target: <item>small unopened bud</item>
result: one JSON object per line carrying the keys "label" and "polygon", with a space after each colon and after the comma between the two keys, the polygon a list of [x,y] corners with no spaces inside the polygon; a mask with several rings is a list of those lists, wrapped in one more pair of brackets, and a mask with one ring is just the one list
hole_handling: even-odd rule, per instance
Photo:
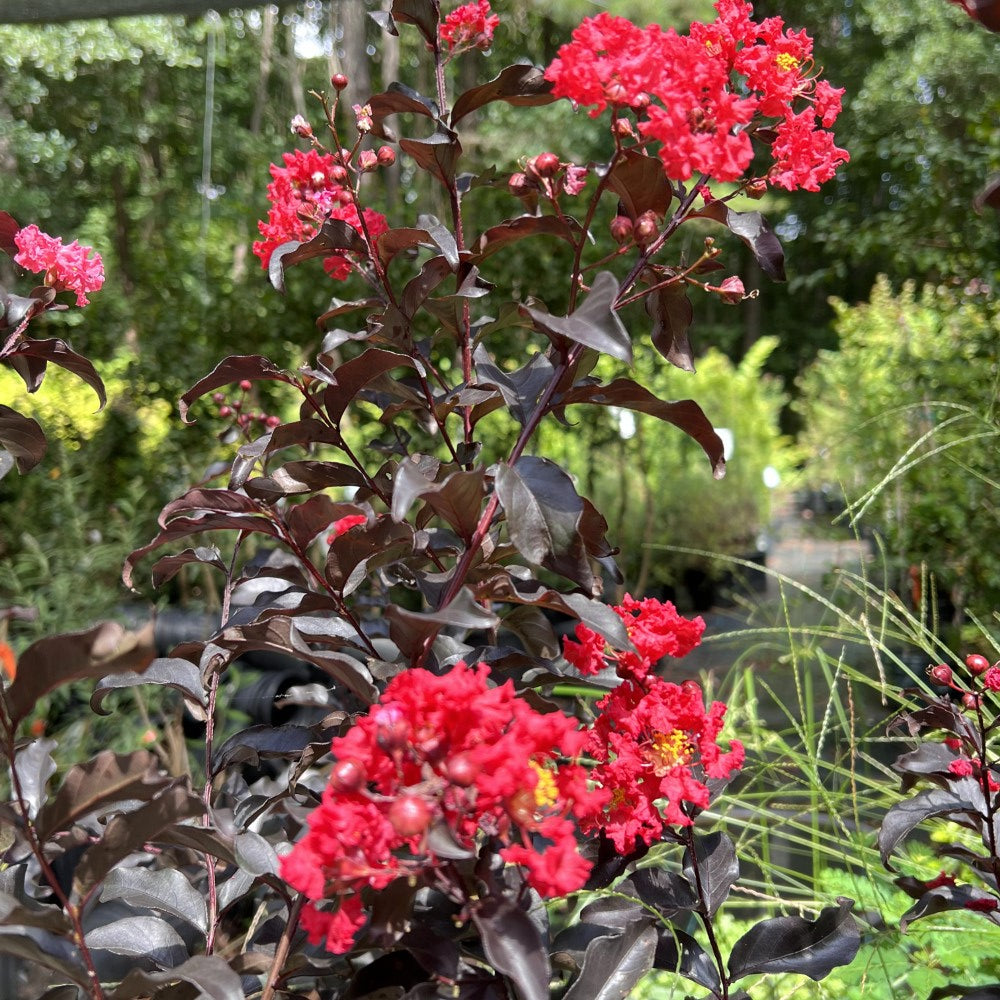
{"label": "small unopened bud", "polygon": [[605,85],[605,95],[608,102],[614,105],[621,105],[625,103],[627,98],[627,91],[624,85],[618,80],[614,80]]}
{"label": "small unopened bud", "polygon": [[313,131],[309,122],[301,115],[295,115],[292,119],[290,125],[290,129],[292,133],[303,138],[311,138],[313,135]]}
{"label": "small unopened bud", "polygon": [[370,172],[378,168],[379,163],[377,154],[371,150],[362,150],[358,156],[358,167],[361,172]]}
{"label": "small unopened bud", "polygon": [[377,727],[377,741],[379,746],[388,752],[400,749],[406,744],[409,733],[409,726],[401,711],[395,707],[380,707],[373,714]]}
{"label": "small unopened bud", "polygon": [[331,78],[331,84],[336,90],[341,91],[345,89],[348,85],[348,79],[346,75],[342,73],[336,73]]}
{"label": "small unopened bud", "polygon": [[935,683],[942,685],[949,685],[952,683],[953,675],[952,669],[945,664],[938,664],[929,667],[927,673]]}
{"label": "small unopened bud", "polygon": [[330,176],[333,181],[338,184],[343,184],[347,182],[349,176],[345,167],[341,165],[334,165],[330,171]]}
{"label": "small unopened bud", "polygon": [[613,134],[621,138],[633,137],[634,133],[631,121],[627,118],[623,117],[619,117],[614,120],[612,127]]}
{"label": "small unopened bud", "polygon": [[220,404],[224,403],[226,398],[224,393],[220,392],[216,392],[212,394],[212,399],[216,404]]}
{"label": "small unopened bud", "polygon": [[492,39],[490,34],[484,32],[480,32],[475,36],[474,43],[476,48],[482,51],[487,51],[491,48]]}
{"label": "small unopened bud", "polygon": [[337,761],[331,773],[330,782],[334,789],[338,791],[358,791],[366,783],[366,772],[364,766],[358,761],[351,759]]}
{"label": "small unopened bud", "polygon": [[649,106],[651,102],[650,96],[646,93],[640,92],[633,102],[633,107],[643,110]]}
{"label": "small unopened bud", "polygon": [[621,245],[631,241],[633,234],[633,223],[627,216],[619,215],[613,218],[610,224],[610,233],[615,242]]}
{"label": "small unopened bud", "polygon": [[965,662],[968,669],[974,676],[978,676],[986,672],[989,668],[990,664],[987,658],[980,654],[971,654],[966,657]]}
{"label": "small unopened bud", "polygon": [[511,193],[518,197],[522,197],[532,193],[537,190],[537,184],[522,172],[513,173],[508,182],[508,186]]}
{"label": "small unopened bud", "polygon": [[219,417],[224,419],[232,416],[234,412],[232,408],[228,405],[223,405],[219,407],[218,413]]}
{"label": "small unopened bud", "polygon": [[398,835],[404,838],[410,838],[422,834],[427,828],[431,819],[431,810],[423,799],[416,796],[402,796],[391,805],[388,812],[389,821]]}
{"label": "small unopened bud", "polygon": [[545,152],[538,155],[528,162],[528,170],[534,172],[540,177],[552,177],[559,171],[561,164],[557,155],[550,152]]}
{"label": "small unopened bud", "polygon": [[753,178],[748,183],[745,190],[746,195],[750,198],[756,200],[763,198],[767,191],[767,181],[763,178]]}
{"label": "small unopened bud", "polygon": [[965,709],[972,711],[976,710],[981,702],[981,696],[978,695],[971,692],[966,692],[962,697],[962,704]]}
{"label": "small unopened bud", "polygon": [[658,234],[658,225],[655,213],[651,210],[648,210],[639,216],[634,225],[634,235],[636,242],[641,245],[645,245],[651,242]]}
{"label": "small unopened bud", "polygon": [[481,768],[479,764],[467,754],[459,754],[448,761],[447,768],[447,774],[450,781],[461,787],[469,787],[474,783],[480,772]]}
{"label": "small unopened bud", "polygon": [[396,159],[396,155],[394,150],[391,146],[383,145],[377,151],[377,156],[378,162],[381,166],[386,167],[393,165]]}
{"label": "small unopened bud", "polygon": [[707,286],[708,290],[716,293],[724,304],[738,305],[743,299],[747,297],[742,280],[737,276],[730,276],[722,281],[719,286]]}
{"label": "small unopened bud", "polygon": [[252,381],[245,379],[239,382],[239,388],[244,392],[248,392],[252,387]]}
{"label": "small unopened bud", "polygon": [[275,428],[281,424],[281,419],[276,415],[267,415],[265,422],[266,426],[270,428]]}

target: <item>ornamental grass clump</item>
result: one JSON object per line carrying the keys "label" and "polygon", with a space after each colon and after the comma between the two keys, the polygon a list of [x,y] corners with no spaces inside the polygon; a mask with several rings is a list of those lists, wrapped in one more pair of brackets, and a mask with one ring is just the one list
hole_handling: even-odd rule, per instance
{"label": "ornamental grass clump", "polygon": [[[155,656],[149,629],[132,635],[111,624],[27,647],[0,699],[0,746],[13,770],[0,945],[48,970],[57,997],[65,985],[96,1000],[190,996],[436,996],[573,1000],[625,994],[653,967],[674,972],[721,1000],[742,995],[738,982],[778,969],[819,979],[854,957],[860,938],[849,900],[758,921],[725,955],[713,921],[741,873],[734,843],[706,812],[748,759],[737,734],[723,734],[726,708],[694,681],[673,682],[669,662],[697,646],[705,624],[641,593],[608,603],[622,579],[606,520],[561,466],[531,451],[540,423],[571,420],[574,407],[611,407],[645,413],[692,439],[705,455],[705,491],[724,473],[723,443],[696,400],[663,400],[627,372],[637,352],[656,351],[666,362],[693,372],[691,293],[737,304],[748,294],[739,275],[722,276],[724,247],[699,231],[696,253],[667,255],[672,236],[707,224],[742,241],[769,278],[784,278],[782,246],[760,213],[732,208],[738,196],[820,185],[848,158],[831,138],[841,94],[814,74],[811,39],[774,18],[755,23],[749,3],[718,0],[715,20],[683,35],[602,15],[585,21],[547,69],[517,63],[456,94],[454,60],[483,58],[504,20],[483,0],[443,14],[433,0],[398,0],[373,16],[388,33],[413,32],[434,63],[430,96],[397,82],[348,109],[340,105],[349,81],[337,73],[314,115],[290,122],[300,147],[273,166],[255,252],[278,293],[290,268],[309,269],[324,292],[318,351],[296,368],[253,354],[227,357],[180,397],[181,417],[190,421],[209,399],[229,428],[230,462],[163,508],[156,537],[127,557],[124,579],[132,587],[148,555],[156,586],[191,568],[221,575],[221,622],[212,635]],[[74,763],[50,795],[54,744],[21,736],[39,697],[81,677],[97,679],[91,707],[103,713],[116,692],[153,684],[175,693],[205,737],[172,771],[149,749]],[[580,164],[550,149],[474,175],[459,136],[473,113],[502,101],[526,115],[561,98],[610,113],[605,162]],[[311,710],[294,722],[225,729],[230,667],[260,651],[295,657],[326,679],[287,691],[281,702]],[[86,257],[72,282],[48,266],[46,288],[4,299],[4,360],[36,388],[46,360],[65,360],[88,381],[92,370],[65,345],[31,339],[27,325],[63,291],[92,292],[97,272]],[[392,218],[368,203],[364,178],[399,162],[429,176],[446,211]],[[492,280],[490,257],[515,253],[527,287],[543,236],[567,249],[564,286],[508,291]],[[5,413],[0,441],[24,472],[41,456],[35,428]],[[464,205],[491,186],[510,213],[475,232]],[[249,402],[263,380],[285,415],[250,413]],[[549,616],[579,623],[561,647]],[[608,227],[614,249],[599,256],[590,237]],[[602,354],[621,370],[611,378],[594,374]]]}

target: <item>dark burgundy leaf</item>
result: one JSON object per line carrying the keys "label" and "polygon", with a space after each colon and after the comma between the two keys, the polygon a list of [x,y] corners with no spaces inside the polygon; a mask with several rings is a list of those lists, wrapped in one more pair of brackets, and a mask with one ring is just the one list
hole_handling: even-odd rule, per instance
{"label": "dark burgundy leaf", "polygon": [[5,211],[0,211],[0,249],[12,258],[19,251],[14,240],[14,235],[22,228],[12,216]]}
{"label": "dark burgundy leaf", "polygon": [[976,212],[981,214],[984,207],[992,207],[1000,212],[1000,173],[991,176],[985,185],[976,195],[973,202]]}
{"label": "dark burgundy leaf", "polygon": [[175,929],[163,919],[152,916],[133,915],[95,928],[85,935],[86,944],[90,950],[106,950],[119,955],[148,957],[161,966],[169,967],[177,964],[187,957],[188,952],[183,940]]}
{"label": "dark burgundy leaf", "polygon": [[276,852],[269,842],[262,836],[252,831],[247,831],[236,836],[234,842],[234,852],[237,862],[241,868],[256,877],[275,875],[278,871],[278,860]]}
{"label": "dark burgundy leaf", "polygon": [[390,141],[397,141],[398,137],[394,131],[386,126],[384,120],[391,115],[401,113],[413,113],[434,119],[438,118],[440,113],[436,102],[400,82],[393,82],[388,87],[386,92],[374,95],[364,103],[371,109],[372,129],[373,134]]}
{"label": "dark burgundy leaf", "polygon": [[553,338],[563,337],[631,364],[633,359],[631,341],[629,334],[614,308],[615,299],[618,293],[618,284],[613,274],[604,270],[598,273],[592,284],[590,292],[580,307],[566,317],[555,316],[542,309],[522,306],[522,312],[531,318],[535,328]]}
{"label": "dark burgundy leaf", "polygon": [[692,215],[713,219],[723,225],[744,242],[751,251],[761,268],[774,281],[786,281],[783,250],[779,241],[761,213],[755,211],[742,213],[731,209],[719,200],[711,203]]}
{"label": "dark burgundy leaf", "polygon": [[[685,851],[683,866],[684,873],[690,885],[695,888],[700,884],[702,897],[706,905],[708,915],[712,916],[728,897],[732,886],[739,877],[739,864],[733,842],[724,832],[716,832],[706,835],[696,835],[694,860],[689,849]],[[694,864],[697,860],[697,876]]]}
{"label": "dark burgundy leaf", "polygon": [[305,550],[315,537],[330,526],[336,517],[336,506],[329,496],[321,493],[310,497],[302,503],[290,507],[285,514],[285,523],[294,542],[300,550]]}
{"label": "dark burgundy leaf", "polygon": [[579,224],[570,217],[524,215],[500,224],[487,230],[481,235],[472,248],[472,258],[476,265],[506,246],[531,236],[542,235],[554,236],[565,241],[575,247],[580,234]]}
{"label": "dark burgundy leaf", "polygon": [[389,624],[389,636],[405,656],[411,656],[420,650],[426,640],[435,635],[445,626],[466,630],[489,629],[495,627],[499,620],[496,615],[476,602],[467,588],[462,588],[453,600],[440,610],[424,613],[408,611],[397,605],[389,605],[384,612]]}
{"label": "dark burgundy leaf", "polygon": [[285,372],[276,367],[268,358],[258,355],[230,356],[219,363],[213,371],[201,379],[181,396],[178,405],[181,418],[185,423],[193,423],[186,419],[191,403],[205,394],[223,386],[231,385],[245,379],[250,381],[263,380],[281,381],[293,385],[295,380]]}
{"label": "dark burgundy leaf", "polygon": [[976,818],[985,813],[985,801],[974,781],[969,780],[954,783],[953,790],[935,789],[926,790],[909,799],[904,800],[891,807],[884,817],[878,836],[878,844],[882,862],[890,871],[894,870],[889,860],[901,840],[912,830],[926,819],[937,816],[947,816],[955,818],[961,815]]}
{"label": "dark burgundy leaf", "polygon": [[[479,468],[468,471],[455,471],[439,483],[430,483],[417,495],[463,539],[467,541],[471,538],[478,524],[485,492],[484,469]],[[395,508],[396,495],[394,491],[393,504]],[[404,461],[400,468],[410,464]]]}
{"label": "dark burgundy leaf", "polygon": [[11,361],[15,358],[32,358],[56,365],[78,376],[94,390],[99,400],[99,408],[103,408],[107,402],[104,384],[93,365],[88,359],[78,354],[65,342],[59,339],[35,340],[26,339],[20,343],[15,351],[6,360]]}
{"label": "dark burgundy leaf", "polygon": [[440,468],[440,460],[432,456],[413,454],[400,462],[393,477],[392,503],[390,513],[393,521],[400,522],[405,520],[413,504],[424,492],[435,485],[434,480]]}
{"label": "dark burgundy leaf", "polygon": [[598,924],[577,922],[559,932],[551,946],[551,956],[553,964],[558,968],[567,969],[573,972],[580,972],[587,949],[594,940],[601,937],[615,937],[618,933],[614,929]]}
{"label": "dark burgundy leaf", "polygon": [[182,820],[203,815],[205,806],[200,798],[180,784],[173,784],[142,806],[114,816],[108,824],[100,841],[85,851],[74,873],[74,882],[81,896],[101,882],[112,869],[132,853],[141,849],[147,843],[155,840],[164,829]]}
{"label": "dark burgundy leaf", "polygon": [[346,596],[354,592],[372,571],[413,552],[413,528],[407,524],[398,524],[383,518],[370,525],[360,526],[334,539],[328,552],[325,570],[325,574],[330,583],[341,595]]}
{"label": "dark burgundy leaf", "polygon": [[182,514],[198,513],[240,514],[257,515],[264,513],[260,503],[244,495],[228,489],[214,489],[194,488],[164,506],[158,517],[158,523],[163,528],[167,528],[170,520]]}
{"label": "dark burgundy leaf", "polygon": [[489,103],[500,100],[515,106],[536,106],[547,105],[555,100],[551,93],[553,85],[545,79],[543,70],[529,64],[514,64],[504,68],[499,75],[487,83],[465,91],[456,99],[450,118],[452,126],[470,113]]}
{"label": "dark burgundy leaf", "polygon": [[45,638],[35,642],[20,655],[16,678],[7,690],[7,712],[14,726],[29,714],[41,696],[72,680],[99,677],[126,669],[144,670],[155,658],[152,624],[133,634],[114,622],[105,622],[86,631]]}
{"label": "dark burgundy leaf", "polygon": [[201,672],[195,664],[185,659],[166,657],[154,659],[148,668],[141,673],[129,672],[110,675],[102,678],[95,687],[90,703],[92,710],[99,715],[111,714],[102,707],[105,699],[112,691],[150,684],[172,688],[182,694],[193,713],[199,718],[204,718],[204,703],[205,695]]}
{"label": "dark burgundy leaf", "polygon": [[338,367],[333,374],[335,382],[322,391],[321,397],[323,404],[333,424],[338,425],[349,405],[353,402],[359,391],[375,379],[400,367],[414,368],[414,361],[405,355],[377,348],[370,348],[354,359]]}
{"label": "dark burgundy leaf", "polygon": [[804,975],[816,981],[825,978],[834,968],[849,964],[860,948],[860,931],[851,913],[853,901],[844,899],[835,907],[824,908],[815,922],[796,916],[787,916],[765,919],[754,926],[734,945],[729,962],[729,977],[734,980],[753,974],[790,973]]}
{"label": "dark burgundy leaf", "polygon": [[452,268],[457,270],[460,260],[460,256],[456,240],[452,233],[436,216],[428,214],[421,214],[417,220],[417,225],[424,230]]}
{"label": "dark burgundy leaf", "polygon": [[949,771],[949,765],[957,759],[956,753],[940,743],[921,743],[914,751],[900,755],[891,767],[902,776],[902,792],[907,792],[920,780],[929,779],[939,786],[948,788],[956,776]]}
{"label": "dark burgundy leaf", "polygon": [[268,268],[269,279],[277,291],[284,293],[285,289],[284,275],[287,268],[307,260],[352,252],[368,257],[369,253],[368,246],[362,234],[346,221],[339,219],[327,219],[315,235],[305,242],[289,241],[279,246],[273,251]]}
{"label": "dark burgundy leaf", "polygon": [[376,240],[376,251],[383,266],[388,266],[394,257],[401,253],[419,246],[427,247],[433,245],[429,235],[426,230],[417,228],[395,228],[382,233]]}
{"label": "dark burgundy leaf", "polygon": [[455,165],[462,152],[462,148],[457,136],[454,132],[439,125],[437,130],[431,135],[424,139],[400,138],[399,143],[400,148],[414,159],[418,165],[440,181],[448,190],[454,185]]}
{"label": "dark burgundy leaf", "polygon": [[454,273],[454,268],[443,254],[431,258],[424,263],[419,274],[408,282],[403,291],[401,302],[401,309],[404,316],[413,317],[426,298],[433,291],[448,277]]}
{"label": "dark burgundy leaf", "polygon": [[550,1000],[549,986],[550,972],[547,951],[537,927],[520,907],[501,896],[487,896],[471,907],[471,916],[480,936],[487,959],[496,971],[510,979],[516,987],[520,1000]]}
{"label": "dark burgundy leaf", "polygon": [[365,485],[365,479],[357,469],[346,464],[324,461],[299,461],[285,463],[268,475],[247,480],[243,487],[248,495],[268,502],[283,497],[335,487],[349,486],[358,487]]}
{"label": "dark burgundy leaf", "polygon": [[0,926],[16,925],[34,927],[70,937],[72,933],[72,926],[69,920],[58,905],[41,905],[30,899],[20,900],[6,892],[0,890]]}
{"label": "dark burgundy leaf", "polygon": [[47,442],[40,425],[32,418],[24,416],[6,405],[0,404],[0,443],[13,457],[19,472],[23,474],[37,465],[45,455]]}
{"label": "dark burgundy leaf", "polygon": [[651,340],[654,346],[671,364],[684,371],[694,372],[695,368],[689,335],[693,320],[693,308],[688,297],[686,285],[680,283],[661,287],[649,293],[645,300],[645,307],[653,322]]}
{"label": "dark burgundy leaf", "polygon": [[513,417],[523,426],[528,422],[536,407],[543,391],[551,381],[554,369],[548,358],[542,353],[537,353],[521,368],[513,372],[507,372],[495,364],[483,345],[479,345],[474,354],[476,372],[479,382],[494,385],[498,388]]}
{"label": "dark burgundy leaf", "polygon": [[716,994],[720,993],[722,985],[718,969],[711,957],[693,937],[671,926],[660,928],[654,960],[654,968],[673,971],[691,981],[695,982]]}
{"label": "dark burgundy leaf", "polygon": [[926,892],[900,918],[899,926],[902,933],[906,933],[910,923],[923,917],[950,910],[976,909],[977,904],[984,904],[988,907],[993,906],[993,910],[988,909],[982,914],[996,923],[1000,922],[995,914],[1000,910],[1000,901],[995,894],[990,893],[971,885],[945,885]]}
{"label": "dark burgundy leaf", "polygon": [[665,216],[672,199],[671,187],[659,158],[655,156],[649,156],[638,150],[627,148],[609,173],[608,187],[618,195],[627,216],[634,221],[640,215],[647,211],[652,211],[661,218]]}
{"label": "dark burgundy leaf", "polygon": [[172,848],[184,848],[216,857],[233,866],[239,866],[236,856],[234,839],[231,834],[224,833],[215,827],[204,826],[199,824],[175,823],[164,827],[153,835],[154,842],[164,844]]}
{"label": "dark burgundy leaf", "polygon": [[33,741],[15,754],[15,769],[20,785],[22,795],[28,810],[29,818],[35,818],[46,799],[48,781],[58,768],[51,754],[57,745],[56,741],[48,738],[44,738]]}
{"label": "dark burgundy leaf", "polygon": [[154,993],[159,996],[161,987],[173,983],[188,983],[199,991],[198,995],[206,1000],[244,1000],[245,995],[240,977],[222,958],[215,956],[196,955],[181,964],[162,972],[149,972],[138,969],[132,970],[108,1000],[131,1000],[135,997]]}
{"label": "dark burgundy leaf", "polygon": [[256,768],[262,759],[298,759],[310,744],[329,746],[329,738],[318,738],[310,727],[295,725],[278,726],[260,725],[238,732],[225,741],[214,756],[212,765],[213,773],[217,773],[235,764],[246,763]]}
{"label": "dark burgundy leaf", "polygon": [[680,874],[657,867],[646,867],[637,870],[630,877],[635,893],[644,903],[654,907],[666,916],[672,916],[678,912],[697,909],[699,902],[694,886]]}
{"label": "dark burgundy leaf", "polygon": [[560,646],[552,625],[540,609],[528,606],[521,606],[515,608],[503,617],[500,627],[516,636],[529,654],[544,659],[551,660],[559,655]]}
{"label": "dark burgundy leaf", "polygon": [[89,989],[90,983],[87,973],[81,962],[79,952],[70,942],[67,936],[53,934],[40,928],[16,926],[0,926],[0,954],[13,955],[30,964],[53,970],[61,977],[71,979],[85,989]]}
{"label": "dark burgundy leaf", "polygon": [[161,772],[156,757],[143,749],[127,754],[116,754],[107,749],[86,763],[74,766],[68,772],[58,792],[39,813],[36,823],[40,839],[44,842],[58,832],[67,830],[82,818],[100,810],[106,811],[115,804],[130,800],[148,801],[171,781],[170,777]]}
{"label": "dark burgundy leaf", "polygon": [[630,379],[620,378],[605,386],[587,384],[577,385],[561,396],[558,405],[583,404],[615,406],[648,414],[677,426],[700,445],[710,459],[715,478],[722,478],[725,472],[724,448],[722,442],[699,405],[692,400],[670,401],[661,400],[646,389]]}
{"label": "dark burgundy leaf", "polygon": [[657,945],[657,931],[648,918],[634,921],[621,933],[612,937],[603,936],[595,938],[587,947],[580,974],[564,995],[564,1000],[619,1000],[627,996],[652,967]]}
{"label": "dark burgundy leaf", "polygon": [[[47,368],[47,363],[44,359],[27,356],[17,357],[13,356],[5,359],[12,369],[18,373],[24,382],[28,393],[35,393],[41,385]],[[4,314],[0,310],[0,329],[3,329]],[[0,292],[0,307],[4,306],[4,297]]]}
{"label": "dark burgundy leaf", "polygon": [[416,26],[429,46],[435,48],[437,44],[438,20],[438,7],[430,0],[392,0],[391,16],[396,22],[410,24]]}
{"label": "dark burgundy leaf", "polygon": [[152,579],[154,588],[158,588],[171,579],[185,566],[193,563],[210,566],[219,570],[225,574],[229,571],[222,559],[218,549],[213,546],[201,546],[188,549],[175,555],[166,556],[157,561],[152,568]]}
{"label": "dark burgundy leaf", "polygon": [[621,932],[637,922],[648,920],[649,912],[636,898],[627,898],[633,895],[633,889],[630,880],[625,880],[616,885],[614,895],[600,898],[584,907],[580,914],[580,920],[585,923],[601,926],[616,932]]}
{"label": "dark burgundy leaf", "polygon": [[589,591],[593,585],[593,576],[579,527],[583,512],[583,504],[569,476],[555,463],[533,456],[523,456],[513,468],[504,464],[498,465],[496,475],[496,491],[505,512],[510,539],[519,552],[530,562],[561,574]]}
{"label": "dark burgundy leaf", "polygon": [[204,895],[193,886],[181,871],[175,868],[152,870],[141,868],[117,868],[110,871],[102,884],[100,897],[102,901],[121,899],[131,906],[152,909],[178,917],[204,932],[207,926],[207,909]]}

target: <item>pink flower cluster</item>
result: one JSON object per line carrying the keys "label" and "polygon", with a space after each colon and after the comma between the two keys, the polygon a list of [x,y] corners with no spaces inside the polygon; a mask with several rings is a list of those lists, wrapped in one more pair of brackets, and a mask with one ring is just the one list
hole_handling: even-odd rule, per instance
{"label": "pink flower cluster", "polygon": [[[267,220],[257,224],[263,238],[253,244],[253,251],[266,270],[275,249],[288,241],[305,241],[312,238],[326,219],[341,219],[363,235],[365,227],[372,242],[389,228],[382,213],[366,208],[360,216],[352,192],[342,184],[348,177],[345,166],[334,156],[311,149],[283,154],[284,166],[270,165],[272,181],[267,188],[267,197],[271,204]],[[324,260],[324,268],[334,280],[345,280],[351,273],[354,266],[345,255],[331,255]]]}
{"label": "pink flower cluster", "polygon": [[817,190],[850,156],[834,144],[830,129],[840,112],[842,92],[812,75],[812,39],[803,31],[788,31],[780,17],[754,22],[752,5],[741,0],[716,0],[717,19],[709,24],[693,23],[687,36],[653,25],[641,29],[624,18],[605,13],[584,20],[545,72],[555,95],[592,108],[593,117],[609,106],[637,111],[639,133],[660,143],[659,154],[668,177],[683,181],[699,173],[724,182],[740,180],[754,159],[753,136],[770,145],[773,164],[766,175],[771,184],[788,189]]}
{"label": "pink flower cluster", "polygon": [[44,284],[57,291],[72,291],[76,293],[78,307],[90,304],[86,293],[98,291],[103,285],[105,276],[101,257],[89,247],[81,246],[76,240],[64,246],[62,240],[48,235],[32,224],[17,231],[13,238],[19,252],[14,257],[15,262],[30,271],[44,274]]}
{"label": "pink flower cluster", "polygon": [[637,600],[626,594],[621,605],[613,607],[625,625],[635,651],[615,651],[608,647],[603,637],[582,623],[576,627],[576,641],[567,638],[563,640],[565,657],[583,675],[594,675],[612,664],[623,679],[645,682],[656,663],[665,656],[683,657],[699,644],[706,625],[702,618],[687,619],[679,614],[673,604],[650,598]]}
{"label": "pink flower cluster", "polygon": [[457,8],[449,13],[439,28],[439,37],[441,44],[454,54],[456,50],[473,47],[484,49],[489,47],[496,28],[500,22],[499,17],[492,14],[489,0],[475,0]]}
{"label": "pink flower cluster", "polygon": [[[514,694],[512,683],[490,688],[485,664],[473,669],[461,663],[443,677],[418,669],[405,671],[392,680],[379,704],[330,747],[337,762],[320,806],[310,815],[308,833],[282,861],[282,877],[311,900],[302,921],[314,942],[324,941],[331,952],[346,952],[365,918],[359,892],[366,886],[382,889],[398,877],[434,876],[438,861],[428,831],[442,827],[445,837],[473,850],[480,835],[502,842],[501,857],[526,869],[526,881],[545,897],[564,894],[583,886],[591,865],[578,854],[572,814],[583,799],[603,801],[610,796],[588,786],[585,769],[574,761],[587,738],[574,720],[558,713],[540,715]],[[548,845],[538,848],[535,838],[542,838]]]}

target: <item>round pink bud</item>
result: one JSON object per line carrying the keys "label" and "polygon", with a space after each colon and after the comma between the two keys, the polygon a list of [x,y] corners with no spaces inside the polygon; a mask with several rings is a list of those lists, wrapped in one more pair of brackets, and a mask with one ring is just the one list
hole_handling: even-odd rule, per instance
{"label": "round pink bud", "polygon": [[529,169],[533,169],[538,176],[543,177],[552,177],[560,170],[561,164],[557,155],[551,152],[544,152],[533,158],[533,160],[529,160]]}
{"label": "round pink bud", "polygon": [[234,411],[229,405],[224,405],[219,408],[218,413],[219,417],[224,418],[228,418],[232,416]]}
{"label": "round pink bud", "polygon": [[754,178],[748,182],[745,191],[746,195],[752,199],[757,200],[762,199],[767,192],[767,181],[763,178]]}
{"label": "round pink bud", "polygon": [[627,91],[624,85],[618,80],[614,80],[605,86],[605,95],[608,101],[614,105],[620,105],[625,103],[627,98]]}
{"label": "round pink bud", "polygon": [[467,754],[459,754],[449,761],[447,767],[447,776],[452,783],[461,787],[470,787],[475,781],[479,774],[481,769],[480,765]]}
{"label": "round pink bud", "polygon": [[659,230],[655,213],[651,210],[648,210],[639,216],[634,225],[634,235],[636,242],[641,245],[645,245],[649,243],[658,235]]}
{"label": "round pink bud", "polygon": [[276,415],[267,415],[265,422],[266,426],[270,428],[274,428],[278,427],[281,423],[281,419]]}
{"label": "round pink bud", "polygon": [[220,404],[224,403],[226,398],[224,393],[220,392],[216,392],[212,394],[212,399],[216,404]]}
{"label": "round pink bud", "polygon": [[508,186],[511,193],[518,197],[522,197],[532,193],[537,190],[537,184],[523,172],[513,173],[508,182]]}
{"label": "round pink bud", "polygon": [[990,664],[987,658],[980,654],[970,654],[965,658],[965,663],[970,672],[976,677],[984,673],[990,668]]}
{"label": "round pink bud", "polygon": [[627,118],[623,117],[617,117],[612,124],[612,133],[620,138],[632,137],[634,133],[631,121]]}
{"label": "round pink bud", "polygon": [[349,175],[345,167],[339,164],[332,167],[330,171],[330,176],[333,181],[339,184],[344,184],[348,179]]}
{"label": "round pink bud", "polygon": [[313,135],[313,131],[309,122],[301,115],[295,115],[292,119],[290,125],[291,132],[296,135],[303,138],[311,138]]}
{"label": "round pink bud", "polygon": [[400,709],[393,706],[384,707],[380,706],[374,711],[372,716],[377,726],[377,739],[378,745],[388,752],[400,749],[406,744],[409,734],[409,726]]}
{"label": "round pink bud", "polygon": [[966,692],[962,697],[962,704],[964,708],[971,711],[975,710],[981,702],[981,697],[971,692]]}
{"label": "round pink bud", "polygon": [[644,92],[640,92],[636,97],[632,106],[642,111],[649,106],[651,102],[650,96]]}
{"label": "round pink bud", "polygon": [[331,78],[331,84],[336,90],[341,91],[345,89],[348,85],[348,79],[346,75],[342,73],[336,73]]}
{"label": "round pink bud", "polygon": [[243,408],[243,404],[242,400],[237,399],[232,401],[231,405],[234,411],[239,411]]}
{"label": "round pink bud", "polygon": [[248,392],[252,387],[252,381],[245,379],[239,382],[239,388],[244,392]]}
{"label": "round pink bud", "polygon": [[330,780],[332,786],[336,791],[349,792],[358,791],[364,786],[367,777],[364,766],[358,761],[351,759],[337,761],[332,770]]}
{"label": "round pink bud", "polygon": [[383,167],[387,167],[393,165],[396,159],[396,155],[394,150],[391,146],[383,145],[378,149],[377,154],[378,163]]}
{"label": "round pink bud", "polygon": [[627,216],[619,215],[612,219],[610,226],[610,232],[613,239],[619,244],[624,244],[632,240],[633,232],[633,223]]}
{"label": "round pink bud", "polygon": [[426,831],[431,819],[431,810],[424,800],[416,796],[406,795],[395,800],[389,809],[388,816],[389,821],[398,835],[406,839],[418,836]]}
{"label": "round pink bud", "polygon": [[928,667],[927,673],[936,684],[945,685],[949,685],[952,683],[953,675],[952,669],[945,664],[940,664]]}
{"label": "round pink bud", "polygon": [[378,168],[379,163],[377,154],[371,150],[363,150],[359,153],[358,160],[358,168],[363,172],[370,172]]}

